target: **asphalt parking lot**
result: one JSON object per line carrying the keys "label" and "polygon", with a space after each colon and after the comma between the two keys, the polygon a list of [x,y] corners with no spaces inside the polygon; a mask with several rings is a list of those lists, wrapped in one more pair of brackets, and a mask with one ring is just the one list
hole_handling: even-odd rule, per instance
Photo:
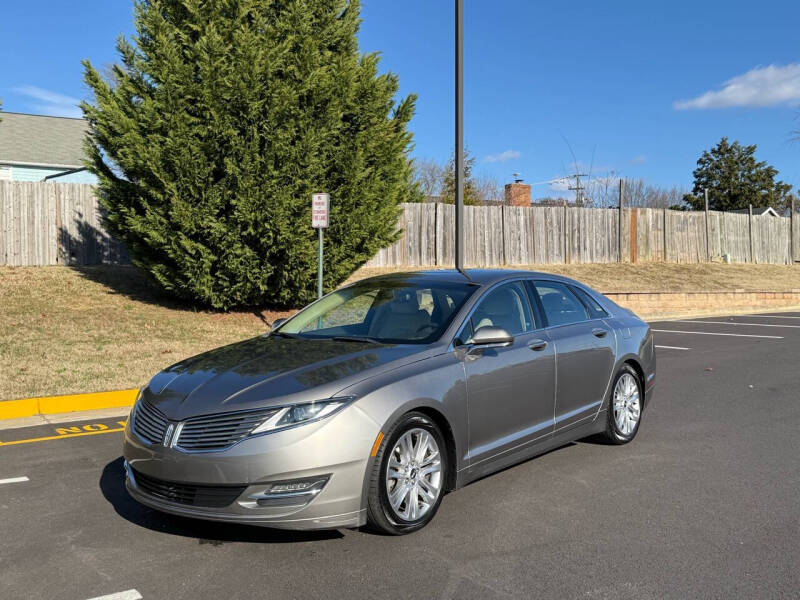
{"label": "asphalt parking lot", "polygon": [[657,392],[634,443],[617,448],[590,440],[574,443],[481,480],[447,496],[436,519],[422,532],[394,539],[356,531],[296,533],[196,521],[161,514],[134,503],[124,490],[119,419],[0,431],[0,598],[118,599],[361,598],[798,598],[800,589],[800,312],[653,322],[658,350]]}

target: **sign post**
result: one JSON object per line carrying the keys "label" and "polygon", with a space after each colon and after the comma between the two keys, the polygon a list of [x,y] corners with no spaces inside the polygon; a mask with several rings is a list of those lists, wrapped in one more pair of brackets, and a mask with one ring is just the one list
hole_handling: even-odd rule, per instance
{"label": "sign post", "polygon": [[312,227],[318,230],[318,298],[323,297],[323,229],[328,227],[329,221],[329,194],[325,193],[314,193],[312,196]]}

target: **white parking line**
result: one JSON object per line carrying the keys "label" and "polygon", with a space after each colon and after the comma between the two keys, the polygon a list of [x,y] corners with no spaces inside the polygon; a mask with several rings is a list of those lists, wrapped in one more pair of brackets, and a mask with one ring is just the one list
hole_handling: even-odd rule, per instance
{"label": "white parking line", "polygon": [[116,593],[97,597],[88,600],[140,600],[143,598],[138,591],[134,589]]}
{"label": "white parking line", "polygon": [[719,324],[737,326],[757,326],[766,327],[789,328],[800,328],[800,325],[765,324],[763,323],[741,323],[729,321],[715,321],[693,320],[676,320],[672,322],[685,323],[696,323]]}
{"label": "white parking line", "polygon": [[737,318],[771,318],[792,319],[800,319],[800,316],[775,315],[763,314],[757,314],[755,315],[737,315]]}
{"label": "white parking line", "polygon": [[29,477],[23,476],[21,477],[10,478],[4,479],[0,479],[0,484],[6,484],[11,483],[24,482],[29,481]]}
{"label": "white parking line", "polygon": [[655,345],[655,348],[665,349],[678,350],[682,350],[686,351],[687,350],[691,350],[691,348],[683,347],[668,346],[662,345]]}
{"label": "white parking line", "polygon": [[686,334],[710,335],[755,338],[776,339],[785,339],[781,336],[759,335],[725,333],[705,332],[674,330],[665,330],[655,329],[654,332]]}

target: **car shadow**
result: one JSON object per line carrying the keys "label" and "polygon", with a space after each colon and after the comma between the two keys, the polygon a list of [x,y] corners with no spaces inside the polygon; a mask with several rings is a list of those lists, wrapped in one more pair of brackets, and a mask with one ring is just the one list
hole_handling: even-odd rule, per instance
{"label": "car shadow", "polygon": [[163,513],[147,507],[134,500],[129,494],[125,486],[125,477],[122,456],[105,465],[98,485],[104,497],[121,517],[134,524],[157,532],[198,539],[199,544],[216,546],[234,542],[263,543],[291,543],[308,542],[344,538],[343,534],[337,530],[305,531],[290,531],[239,524],[199,520]]}

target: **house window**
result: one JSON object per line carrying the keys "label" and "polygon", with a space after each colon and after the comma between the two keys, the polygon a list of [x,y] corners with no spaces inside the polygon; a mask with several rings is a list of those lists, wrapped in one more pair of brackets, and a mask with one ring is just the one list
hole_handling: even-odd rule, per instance
{"label": "house window", "polygon": [[8,181],[12,180],[12,166],[6,166],[0,165],[0,181],[4,180]]}

